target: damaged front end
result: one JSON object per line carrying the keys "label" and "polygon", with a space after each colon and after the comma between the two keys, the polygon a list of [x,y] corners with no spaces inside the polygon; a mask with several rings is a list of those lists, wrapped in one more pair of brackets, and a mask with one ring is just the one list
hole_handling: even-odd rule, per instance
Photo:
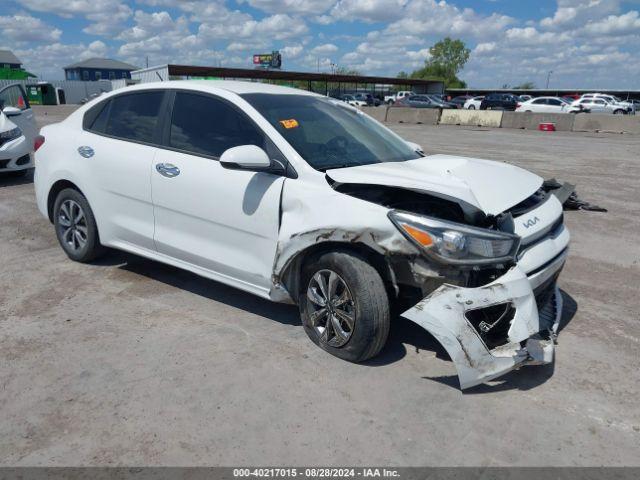
{"label": "damaged front end", "polygon": [[[544,364],[553,362],[555,337],[561,314],[561,297],[555,282],[567,258],[569,235],[563,224],[562,206],[556,198],[540,190],[541,179],[521,189],[532,192],[523,201],[521,193],[511,192],[510,196],[492,204],[492,196],[474,193],[449,195],[445,191],[427,192],[409,185],[401,187],[369,183],[355,168],[331,173],[326,179],[333,191],[329,194],[317,186],[322,195],[322,208],[311,211],[298,198],[314,195],[315,190],[295,184],[288,185],[282,203],[282,229],[274,269],[274,287],[271,296],[281,301],[292,297],[291,292],[301,291],[296,283],[299,266],[305,259],[304,252],[313,251],[323,244],[335,248],[364,246],[371,255],[361,251],[377,268],[388,287],[389,297],[403,313],[401,315],[426,329],[443,345],[457,368],[461,387],[465,389],[493,379],[523,365]],[[474,201],[478,195],[483,201]]]}
{"label": "damaged front end", "polygon": [[420,325],[432,334],[443,346],[456,366],[461,388],[466,389],[491,380],[516,368],[526,365],[552,363],[554,353],[554,341],[562,311],[561,296],[553,277],[548,285],[543,285],[536,295],[526,274],[516,265],[505,274],[487,285],[476,288],[459,287],[447,284],[443,285],[410,309],[404,312],[402,316]]}

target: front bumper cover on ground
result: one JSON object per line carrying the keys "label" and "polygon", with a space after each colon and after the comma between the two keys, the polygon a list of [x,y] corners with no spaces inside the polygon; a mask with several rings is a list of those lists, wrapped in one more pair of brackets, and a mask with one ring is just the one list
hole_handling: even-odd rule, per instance
{"label": "front bumper cover on ground", "polygon": [[[554,293],[543,307],[544,312],[539,313],[535,295],[527,276],[521,268],[515,266],[504,275],[488,285],[476,288],[467,288],[448,285],[443,285],[401,315],[426,329],[442,344],[456,366],[461,388],[466,389],[491,380],[523,365],[552,363],[554,354],[554,340],[562,310],[559,290],[554,286]],[[481,333],[467,318],[469,311],[510,303],[512,317],[503,343],[490,349],[482,338]],[[485,322],[482,327],[489,332],[493,326]],[[546,324],[540,319],[552,316],[552,321]]]}

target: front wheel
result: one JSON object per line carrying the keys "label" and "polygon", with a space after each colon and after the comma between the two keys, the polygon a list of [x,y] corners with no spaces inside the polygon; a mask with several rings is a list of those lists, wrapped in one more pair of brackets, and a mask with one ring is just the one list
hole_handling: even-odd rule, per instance
{"label": "front wheel", "polygon": [[467,108],[470,110],[474,110],[477,108],[473,105],[471,105]]}
{"label": "front wheel", "polygon": [[76,261],[84,263],[92,261],[104,253],[105,249],[100,243],[95,218],[86,198],[79,191],[72,189],[64,189],[58,194],[54,206],[54,224],[58,241],[69,258]]}
{"label": "front wheel", "polygon": [[379,272],[358,254],[338,251],[325,253],[310,259],[303,267],[299,305],[303,325],[307,334],[314,343],[335,356],[353,362],[361,362],[378,354],[388,338],[390,319],[388,295]]}

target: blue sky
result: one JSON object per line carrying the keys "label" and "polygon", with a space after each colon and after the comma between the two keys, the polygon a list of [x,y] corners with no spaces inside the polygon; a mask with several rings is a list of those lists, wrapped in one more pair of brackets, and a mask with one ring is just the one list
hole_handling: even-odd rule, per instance
{"label": "blue sky", "polygon": [[640,88],[640,0],[244,0],[78,0],[59,2],[48,0],[0,0],[0,48],[10,48],[21,58],[28,70],[50,79],[63,78],[63,66],[92,56],[115,58],[140,66],[170,63],[251,67],[251,54],[282,50],[285,70],[329,71],[334,64],[356,69],[362,73],[394,76],[401,70],[410,71],[421,66],[429,56],[428,47],[445,36],[463,39],[472,51],[470,60],[460,76],[472,87],[496,87],[530,81],[543,87],[549,71],[553,71],[550,85],[560,88]]}

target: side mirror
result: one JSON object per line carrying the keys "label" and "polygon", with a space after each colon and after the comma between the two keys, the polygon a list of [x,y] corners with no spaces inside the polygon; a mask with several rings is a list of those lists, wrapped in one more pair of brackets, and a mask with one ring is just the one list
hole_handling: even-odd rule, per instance
{"label": "side mirror", "polygon": [[7,117],[17,116],[22,114],[22,110],[19,109],[15,107],[10,106],[6,106],[2,111]]}
{"label": "side mirror", "polygon": [[230,169],[237,169],[255,171],[265,171],[271,169],[272,163],[267,154],[262,148],[254,145],[243,145],[241,146],[233,147],[223,152],[220,158],[220,162],[222,167]]}
{"label": "side mirror", "polygon": [[424,152],[422,147],[418,144],[412,142],[406,141],[405,142],[412,150],[421,155],[424,155]]}

